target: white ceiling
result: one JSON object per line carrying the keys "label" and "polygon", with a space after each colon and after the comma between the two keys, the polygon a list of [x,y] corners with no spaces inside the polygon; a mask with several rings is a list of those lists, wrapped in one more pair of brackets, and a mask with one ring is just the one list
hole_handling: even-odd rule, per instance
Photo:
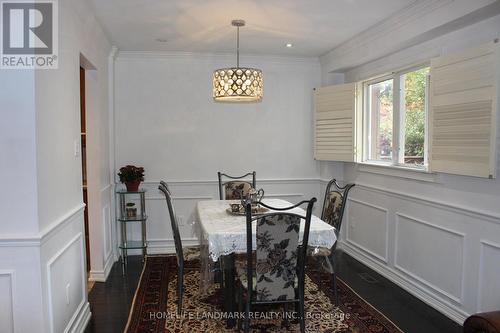
{"label": "white ceiling", "polygon": [[[240,30],[241,53],[304,56],[320,56],[336,46],[417,0],[182,0],[90,0],[102,25],[114,45],[125,51],[173,51],[196,52],[235,52],[236,29],[230,25],[231,19],[245,19],[248,25]],[[285,43],[293,43],[293,48],[286,48]],[[167,41],[163,43],[155,40],[159,38]]]}

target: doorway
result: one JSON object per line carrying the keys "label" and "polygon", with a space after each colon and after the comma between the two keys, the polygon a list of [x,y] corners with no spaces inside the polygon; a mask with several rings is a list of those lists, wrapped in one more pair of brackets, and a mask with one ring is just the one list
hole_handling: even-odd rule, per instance
{"label": "doorway", "polygon": [[80,66],[80,113],[81,139],[80,143],[81,145],[80,149],[81,153],[82,173],[82,185],[83,201],[85,205],[84,214],[85,249],[86,253],[86,263],[87,281],[90,271],[90,250],[89,227],[89,213],[88,199],[87,176],[87,148],[86,141],[87,143],[86,107],[86,97],[85,90],[86,92],[85,79],[85,69]]}

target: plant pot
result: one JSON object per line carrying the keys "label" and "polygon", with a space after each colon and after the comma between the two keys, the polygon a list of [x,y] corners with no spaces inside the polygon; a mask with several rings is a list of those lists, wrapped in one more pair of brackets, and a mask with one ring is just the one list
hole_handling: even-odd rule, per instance
{"label": "plant pot", "polygon": [[141,181],[128,181],[130,182],[126,182],[125,184],[128,192],[137,192],[139,188],[140,182]]}

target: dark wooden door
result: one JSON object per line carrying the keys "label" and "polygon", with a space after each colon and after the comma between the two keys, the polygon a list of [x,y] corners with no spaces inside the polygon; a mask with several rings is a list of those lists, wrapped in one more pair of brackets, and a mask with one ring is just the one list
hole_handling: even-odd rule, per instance
{"label": "dark wooden door", "polygon": [[85,72],[84,68],[80,67],[80,99],[81,133],[81,140],[82,174],[83,200],[85,204],[84,217],[85,241],[86,253],[86,263],[87,271],[90,271],[90,254],[89,231],[88,204],[87,177],[87,168],[86,135],[86,109],[85,98],[86,100],[85,91]]}

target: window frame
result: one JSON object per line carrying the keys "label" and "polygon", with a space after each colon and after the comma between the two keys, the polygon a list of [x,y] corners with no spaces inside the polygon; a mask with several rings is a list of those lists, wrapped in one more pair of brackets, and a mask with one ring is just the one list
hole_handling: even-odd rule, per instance
{"label": "window frame", "polygon": [[[430,61],[428,61],[385,74],[360,82],[361,97],[362,102],[360,103],[361,111],[360,119],[362,123],[361,128],[362,137],[360,139],[362,144],[359,164],[363,164],[402,169],[429,172],[428,153],[429,155],[429,123],[430,91]],[[403,138],[403,134],[401,131],[401,91],[401,78],[403,75],[429,67],[429,73],[426,78],[425,101],[425,115],[424,158],[424,164],[421,166],[416,166],[399,162],[402,148],[400,143]],[[393,121],[392,128],[393,132],[392,143],[392,160],[386,161],[369,159],[369,127],[370,122],[369,97],[369,86],[375,84],[386,81],[393,80]]]}

